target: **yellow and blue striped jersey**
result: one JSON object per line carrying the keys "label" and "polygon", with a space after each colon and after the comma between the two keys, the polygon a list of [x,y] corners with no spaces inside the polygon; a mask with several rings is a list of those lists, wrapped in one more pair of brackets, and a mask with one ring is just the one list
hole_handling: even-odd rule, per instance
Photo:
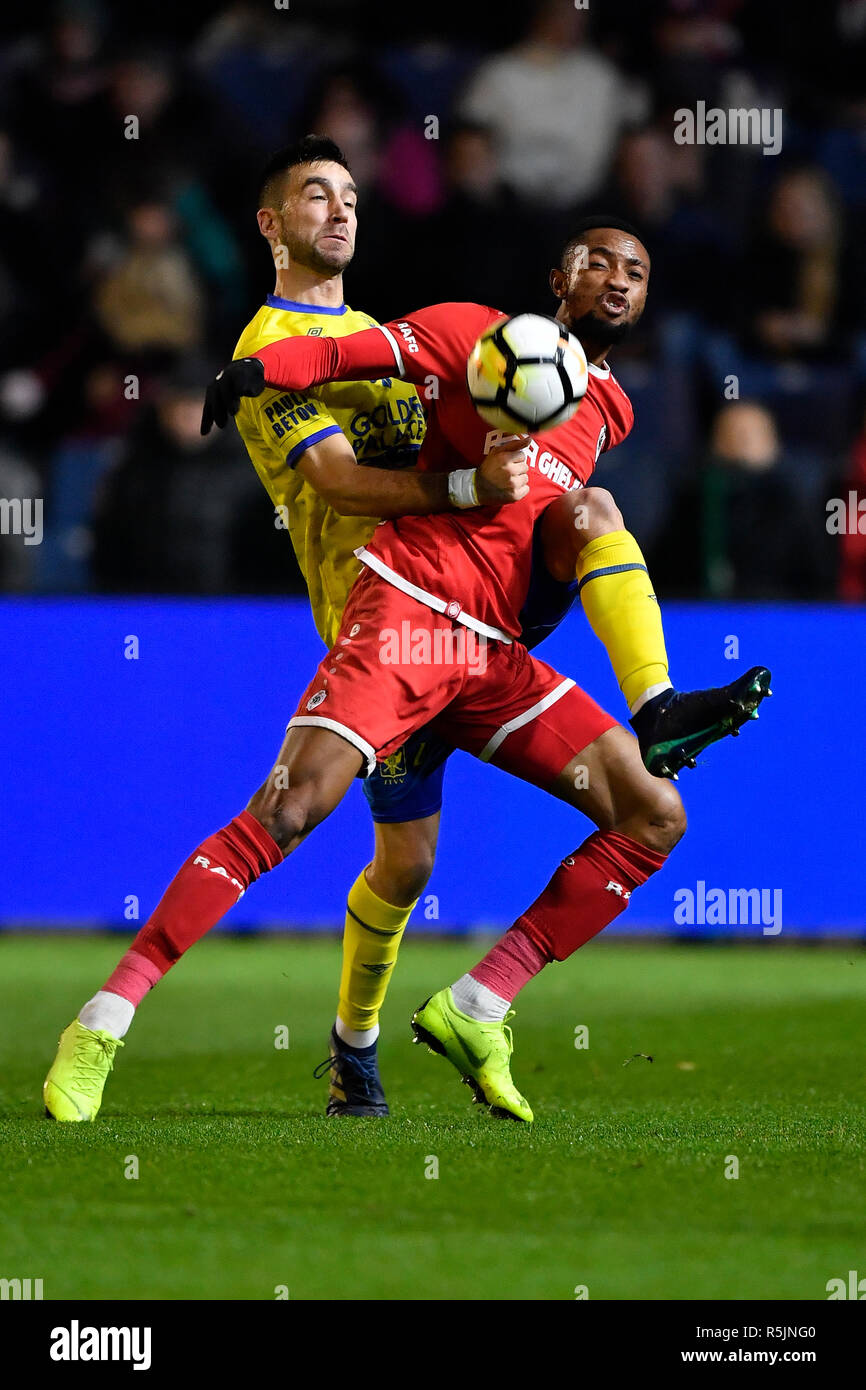
{"label": "yellow and blue striped jersey", "polygon": [[[427,424],[415,388],[397,378],[374,381],[329,383],[300,394],[268,388],[256,398],[243,398],[235,419],[250,458],[277,511],[274,522],[286,525],[307,587],[316,628],[328,647],[334,643],[348,594],[361,567],[353,552],[369,541],[378,518],[340,517],[295,468],[307,448],[340,431],[352,446],[358,463],[394,469],[415,464]],[[343,336],[377,325],[375,320],[344,305],[337,308],[313,306],[270,295],[239,338],[233,358],[246,357],[273,341],[294,335]]]}

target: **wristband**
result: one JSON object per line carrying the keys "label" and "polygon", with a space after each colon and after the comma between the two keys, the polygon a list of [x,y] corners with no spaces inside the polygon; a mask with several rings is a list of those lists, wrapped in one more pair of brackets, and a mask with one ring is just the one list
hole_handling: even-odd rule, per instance
{"label": "wristband", "polygon": [[448,478],[448,487],[449,499],[453,507],[460,509],[466,509],[478,506],[479,502],[476,487],[476,468],[451,471]]}

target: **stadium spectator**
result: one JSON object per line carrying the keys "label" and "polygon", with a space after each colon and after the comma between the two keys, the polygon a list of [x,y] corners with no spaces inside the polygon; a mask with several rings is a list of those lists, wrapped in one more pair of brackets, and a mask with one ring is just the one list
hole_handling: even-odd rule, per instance
{"label": "stadium spectator", "polygon": [[273,510],[266,503],[259,507],[261,487],[234,430],[205,439],[200,435],[201,382],[214,372],[212,366],[191,357],[159,384],[153,403],[144,407],[121,457],[102,483],[94,521],[93,571],[98,582],[107,591],[167,593],[214,593],[255,586],[254,577],[235,573],[234,558],[237,552],[236,527],[252,506],[257,505],[259,545],[266,551],[282,544],[287,582],[294,570],[288,536],[275,528]]}
{"label": "stadium spectator", "polygon": [[[838,591],[841,598],[851,601],[866,602],[866,414],[864,414],[860,431],[853,445],[850,472],[841,493],[845,503],[845,513],[848,523],[838,539],[841,550]],[[854,493],[854,512],[851,506],[850,493]],[[849,523],[856,516],[856,527]]]}
{"label": "stadium spectator", "polygon": [[112,344],[122,353],[170,353],[188,350],[201,341],[203,324],[203,299],[188,257],[179,243],[175,219],[167,203],[149,199],[132,206],[128,211],[126,244],[117,261],[107,272],[97,288],[94,303],[97,320]]}
{"label": "stadium spectator", "polygon": [[844,330],[850,326],[845,314],[845,301],[852,296],[841,292],[843,229],[838,203],[827,177],[814,165],[783,173],[772,188],[761,230],[744,257],[741,281],[742,311],[746,343],[751,350],[772,358],[819,358],[844,354]]}
{"label": "stadium spectator", "polygon": [[468,87],[461,104],[461,115],[491,127],[501,147],[503,178],[528,201],[543,198],[545,206],[565,208],[593,197],[606,180],[620,131],[631,123],[639,123],[647,114],[647,94],[586,40],[587,13],[555,0],[539,0],[525,39],[513,49],[483,62]]}
{"label": "stadium spectator", "polygon": [[103,52],[107,13],[97,0],[62,0],[50,8],[44,32],[21,44],[13,55],[3,98],[11,130],[24,149],[40,163],[51,169],[56,186],[73,189],[83,151],[92,150],[100,132],[100,104],[107,80],[107,67]]}
{"label": "stadium spectator", "polygon": [[[508,309],[550,310],[550,291],[541,268],[546,264],[536,224],[503,183],[494,138],[488,127],[472,122],[459,122],[446,135],[444,154],[445,200],[438,212],[427,220],[423,232],[423,255],[425,298],[430,302],[455,300],[499,304]],[[477,249],[467,256],[455,256],[454,248],[459,245]]]}
{"label": "stadium spectator", "polygon": [[807,516],[798,492],[785,475],[782,448],[773,414],[757,402],[741,401],[727,404],[714,416],[708,447],[701,471],[680,489],[667,531],[660,542],[650,568],[663,592],[701,592],[710,596],[742,599],[808,595],[828,589],[830,556],[823,515]]}
{"label": "stadium spectator", "polygon": [[[644,329],[653,329],[659,318],[679,312],[705,316],[709,321],[723,321],[730,311],[730,279],[736,262],[731,237],[724,221],[710,203],[705,146],[674,144],[668,131],[656,124],[623,133],[618,146],[610,183],[599,201],[642,229],[652,252],[653,301]],[[705,273],[709,262],[715,267],[712,276]]]}

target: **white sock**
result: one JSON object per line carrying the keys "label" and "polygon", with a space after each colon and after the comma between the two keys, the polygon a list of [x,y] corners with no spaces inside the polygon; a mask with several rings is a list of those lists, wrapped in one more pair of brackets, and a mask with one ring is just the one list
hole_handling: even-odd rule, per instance
{"label": "white sock", "polygon": [[122,1039],[130,1027],[135,1013],[135,1007],[130,1001],[112,992],[101,990],[80,1010],[79,1022],[85,1027],[94,1031],[106,1031],[116,1038]]}
{"label": "white sock", "polygon": [[509,1009],[511,1001],[503,999],[483,984],[477,981],[469,974],[464,974],[451,988],[455,1005],[461,1012],[478,1021],[502,1021]]}
{"label": "white sock", "polygon": [[630,713],[632,716],[647,702],[667,689],[673,688],[670,679],[653,685],[643,692],[638,698],[630,707]]}
{"label": "white sock", "polygon": [[380,1031],[379,1023],[374,1024],[369,1030],[355,1030],[348,1027],[338,1016],[335,1023],[335,1030],[339,1038],[351,1047],[360,1048],[368,1047],[377,1041]]}

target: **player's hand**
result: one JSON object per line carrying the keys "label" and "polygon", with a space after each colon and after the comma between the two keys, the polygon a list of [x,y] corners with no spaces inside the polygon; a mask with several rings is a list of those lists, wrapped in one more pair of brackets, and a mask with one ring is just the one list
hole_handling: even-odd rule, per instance
{"label": "player's hand", "polygon": [[235,416],[240,406],[241,397],[257,397],[265,388],[264,366],[258,358],[246,358],[233,361],[226,366],[209,385],[206,392],[201,421],[201,435],[207,435],[215,423],[221,429],[226,426],[229,416]]}
{"label": "player's hand", "polygon": [[530,435],[516,435],[496,445],[491,449],[478,469],[476,475],[476,491],[481,505],[499,504],[521,500],[529,493],[528,466],[525,450],[530,441]]}

